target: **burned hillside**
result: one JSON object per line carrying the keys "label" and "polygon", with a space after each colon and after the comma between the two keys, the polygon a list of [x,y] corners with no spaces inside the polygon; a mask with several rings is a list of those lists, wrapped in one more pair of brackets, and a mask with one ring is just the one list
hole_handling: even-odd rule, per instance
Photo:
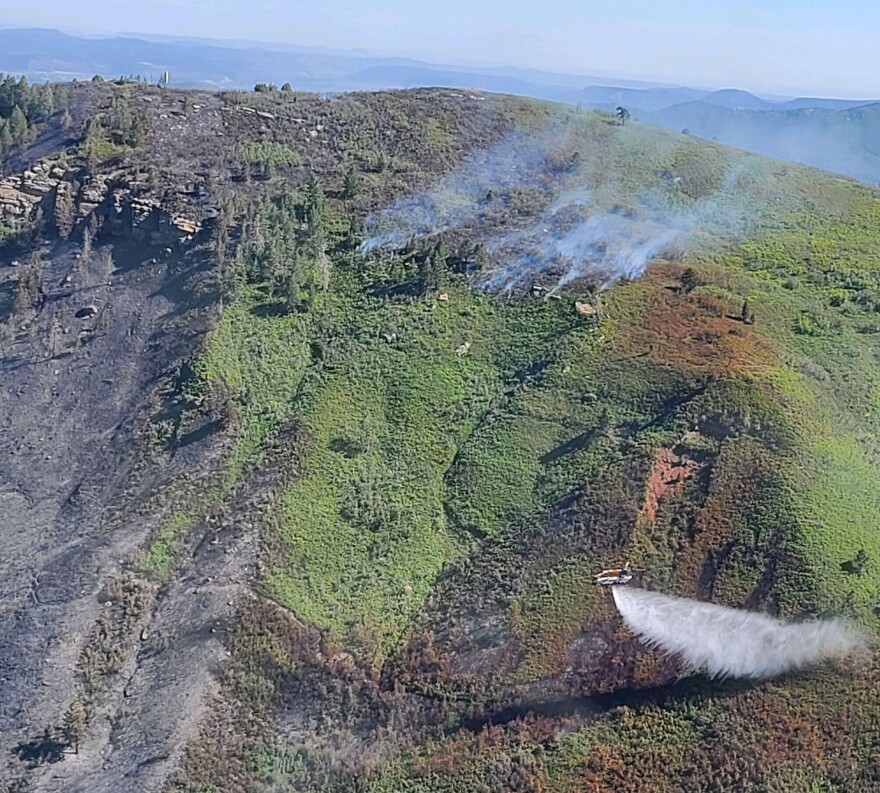
{"label": "burned hillside", "polygon": [[877,195],[868,188],[607,116],[507,97],[439,89],[328,97],[278,90],[214,93],[164,89],[120,80],[45,89],[7,152],[0,189],[0,501],[4,506],[0,664],[1,780],[15,791],[491,790],[710,789],[713,778],[736,789],[794,789],[807,777],[841,790],[866,790],[876,781],[877,659],[763,683],[715,685],[640,644],[593,581],[595,571],[632,560],[642,586],[793,619],[835,613],[877,630],[879,548],[873,527],[880,487],[874,472],[877,365]]}

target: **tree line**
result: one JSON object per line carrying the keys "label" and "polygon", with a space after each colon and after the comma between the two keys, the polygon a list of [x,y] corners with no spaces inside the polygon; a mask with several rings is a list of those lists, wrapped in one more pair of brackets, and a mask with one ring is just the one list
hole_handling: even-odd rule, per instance
{"label": "tree line", "polygon": [[69,96],[69,86],[61,83],[30,84],[26,77],[17,78],[11,75],[0,75],[0,159],[27,146],[36,136],[37,127],[47,121],[58,110],[66,110]]}

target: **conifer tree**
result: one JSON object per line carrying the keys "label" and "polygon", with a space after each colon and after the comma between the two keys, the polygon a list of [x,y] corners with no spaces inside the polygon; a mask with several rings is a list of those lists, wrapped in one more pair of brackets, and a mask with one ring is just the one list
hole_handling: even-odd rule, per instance
{"label": "conifer tree", "polygon": [[65,712],[63,718],[62,728],[65,739],[69,745],[73,745],[76,754],[78,754],[79,745],[86,735],[87,721],[87,715],[82,702],[77,698],[70,705]]}
{"label": "conifer tree", "polygon": [[7,121],[0,118],[0,157],[4,156],[13,149],[13,141]]}
{"label": "conifer tree", "polygon": [[19,105],[15,105],[9,120],[9,129],[14,145],[20,147],[26,144],[28,140],[28,124],[24,113]]}
{"label": "conifer tree", "polygon": [[343,197],[346,199],[351,199],[356,197],[359,193],[360,185],[358,177],[354,167],[350,167],[346,172],[343,183]]}

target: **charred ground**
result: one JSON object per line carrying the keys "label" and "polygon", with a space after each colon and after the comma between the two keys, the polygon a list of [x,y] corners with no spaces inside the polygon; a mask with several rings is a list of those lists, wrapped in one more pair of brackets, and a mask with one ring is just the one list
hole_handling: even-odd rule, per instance
{"label": "charred ground", "polygon": [[[5,232],[0,273],[4,382],[0,471],[4,512],[0,656],[3,777],[11,790],[577,790],[872,789],[879,785],[877,661],[750,687],[677,682],[682,670],[638,646],[590,578],[596,569],[629,557],[651,587],[792,616],[843,611],[876,630],[880,553],[874,522],[880,495],[876,472],[880,197],[855,183],[606,117],[524,100],[444,90],[320,97],[287,92],[211,94],[92,82],[59,88],[8,153],[1,192]],[[722,207],[732,219],[728,233],[695,231],[635,280],[623,280],[604,293],[600,312],[583,314],[574,302],[597,306],[596,281],[575,280],[552,299],[530,286],[552,282],[552,267],[502,298],[473,287],[498,263],[484,244],[502,228],[515,240],[574,182],[590,190],[605,212],[637,219],[646,192],[683,212]],[[451,229],[361,257],[367,219],[512,140],[542,140],[520,184],[505,176],[477,212]],[[60,729],[74,700],[86,706],[88,732],[75,755]]]}

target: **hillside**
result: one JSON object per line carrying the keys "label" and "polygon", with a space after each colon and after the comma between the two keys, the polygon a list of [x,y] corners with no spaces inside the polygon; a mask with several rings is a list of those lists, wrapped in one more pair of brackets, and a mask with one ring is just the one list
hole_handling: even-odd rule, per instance
{"label": "hillside", "polygon": [[746,91],[734,89],[723,89],[711,93],[703,97],[698,101],[714,106],[738,110],[765,110],[772,108],[772,103],[762,99]]}
{"label": "hillside", "polygon": [[[648,588],[797,619],[828,614],[849,616],[875,637],[880,626],[878,423],[880,416],[880,194],[855,182],[645,125],[532,100],[447,89],[351,94],[335,99],[284,91],[207,93],[93,82],[47,89],[5,84],[9,107],[26,107],[7,146],[0,195],[0,372],[0,495],[3,505],[0,620],[0,780],[14,791],[488,791],[871,790],[880,786],[880,673],[876,654],[767,681],[710,681],[639,643],[591,578],[597,570],[630,559]],[[87,724],[77,746],[68,736],[81,706]]]}

